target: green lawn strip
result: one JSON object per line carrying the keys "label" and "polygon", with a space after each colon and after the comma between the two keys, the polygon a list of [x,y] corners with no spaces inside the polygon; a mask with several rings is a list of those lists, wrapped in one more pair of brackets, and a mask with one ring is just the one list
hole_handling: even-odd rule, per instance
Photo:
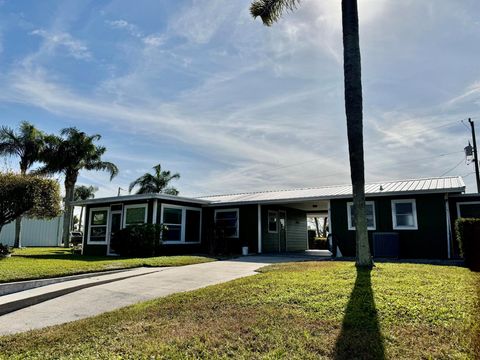
{"label": "green lawn strip", "polygon": [[152,267],[180,266],[185,265],[214,261],[212,258],[200,256],[164,256],[145,258],[129,258],[86,256],[71,253],[70,249],[56,248],[28,248],[16,250],[10,258],[5,258],[0,260],[0,283],[15,281],[71,275],[92,272],[145,266]]}
{"label": "green lawn strip", "polygon": [[401,264],[380,264],[370,273],[357,274],[352,262],[306,262],[265,267],[259,275],[139,304],[92,318],[46,329],[0,338],[0,358],[64,359],[95,358],[176,359],[180,358],[247,359],[316,359],[320,358],[351,359],[393,358],[397,359],[436,358],[465,359],[478,358],[473,342],[473,326],[478,323],[479,306],[477,288],[480,275],[459,267]]}

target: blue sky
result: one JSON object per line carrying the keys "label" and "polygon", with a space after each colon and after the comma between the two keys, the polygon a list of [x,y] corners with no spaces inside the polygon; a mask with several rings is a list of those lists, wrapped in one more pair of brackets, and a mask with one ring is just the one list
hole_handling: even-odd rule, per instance
{"label": "blue sky", "polygon": [[[28,120],[47,132],[58,132],[61,128],[75,126],[88,133],[99,133],[108,149],[105,159],[117,163],[121,174],[110,183],[107,174],[82,172],[78,183],[100,186],[98,196],[112,195],[159,162],[164,168],[181,173],[181,179],[174,184],[183,195],[191,195],[317,186],[349,183],[349,173],[344,110],[340,0],[304,0],[295,13],[288,14],[270,29],[250,18],[248,0],[28,1],[2,0],[0,4],[0,108],[2,124],[14,127],[22,120]],[[474,191],[473,165],[466,165],[462,151],[469,137],[468,129],[459,121],[472,117],[480,125],[480,3],[476,0],[425,0],[419,1],[359,0],[363,73],[366,170],[367,181],[463,174],[469,191]],[[13,159],[1,163],[3,169],[15,169],[17,160]]]}

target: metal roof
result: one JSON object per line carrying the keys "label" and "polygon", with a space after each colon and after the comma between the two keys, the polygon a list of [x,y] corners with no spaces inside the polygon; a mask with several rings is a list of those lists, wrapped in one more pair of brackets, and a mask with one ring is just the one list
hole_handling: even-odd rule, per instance
{"label": "metal roof", "polygon": [[72,202],[71,205],[79,206],[91,204],[106,203],[112,203],[128,201],[145,200],[154,199],[169,200],[199,204],[208,204],[210,201],[198,198],[194,198],[178,196],[163,194],[155,194],[142,194],[126,195],[111,197],[98,198],[76,201]]}
{"label": "metal roof", "polygon": [[[310,200],[326,200],[334,198],[348,198],[352,197],[352,189],[351,185],[339,185],[337,186],[331,186],[311,188],[246,193],[206,196],[199,198],[203,200],[209,201],[211,205],[227,204],[250,203],[286,202]],[[461,177],[433,177],[435,178],[412,179],[406,180],[378,182],[366,184],[365,191],[367,196],[378,196],[401,195],[432,193],[461,193],[465,191],[465,183]]]}

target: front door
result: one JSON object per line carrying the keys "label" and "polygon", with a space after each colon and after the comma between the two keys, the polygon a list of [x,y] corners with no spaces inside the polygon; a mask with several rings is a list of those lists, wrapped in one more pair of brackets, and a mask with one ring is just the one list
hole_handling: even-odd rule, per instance
{"label": "front door", "polygon": [[114,255],[116,254],[115,250],[111,245],[111,241],[114,237],[117,231],[118,232],[122,227],[122,212],[120,211],[112,211],[110,214],[109,230],[108,245],[108,255]]}
{"label": "front door", "polygon": [[287,245],[286,224],[286,211],[282,210],[280,210],[278,214],[279,214],[279,236],[280,248],[280,252],[286,252],[287,250]]}

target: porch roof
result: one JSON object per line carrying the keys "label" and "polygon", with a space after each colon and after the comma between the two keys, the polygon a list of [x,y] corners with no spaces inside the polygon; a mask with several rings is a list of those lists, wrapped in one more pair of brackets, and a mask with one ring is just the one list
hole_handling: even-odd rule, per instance
{"label": "porch roof", "polygon": [[[210,206],[219,205],[235,204],[246,203],[263,203],[294,202],[312,200],[327,200],[337,198],[352,198],[352,189],[351,185],[338,185],[334,186],[271,191],[218,195],[199,197],[203,200],[208,201]],[[462,178],[458,176],[456,177],[436,177],[428,178],[378,182],[367,184],[365,187],[366,195],[371,197],[376,196],[409,195],[418,194],[441,193],[463,193],[465,190],[465,184]]]}

